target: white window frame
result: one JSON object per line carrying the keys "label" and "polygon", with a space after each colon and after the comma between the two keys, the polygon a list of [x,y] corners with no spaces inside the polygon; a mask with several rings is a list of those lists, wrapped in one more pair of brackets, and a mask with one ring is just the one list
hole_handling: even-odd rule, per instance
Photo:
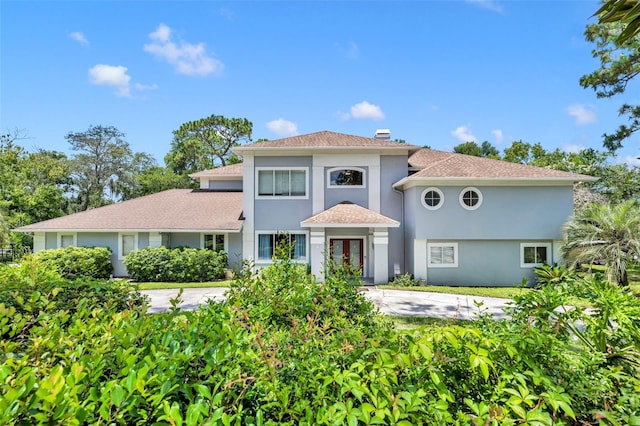
{"label": "white window frame", "polygon": [[[475,187],[467,187],[463,189],[462,189],[459,195],[459,202],[462,207],[466,210],[472,211],[477,209],[482,205],[483,201],[483,195],[481,191],[477,188]],[[469,191],[473,191],[478,195],[479,199],[477,204],[473,206],[469,206],[464,203],[463,198],[464,194]]]}
{"label": "white window frame", "polygon": [[520,244],[520,268],[532,268],[544,264],[544,262],[534,263],[525,263],[524,258],[524,252],[525,248],[529,248],[534,247],[532,248],[545,247],[547,250],[547,263],[552,264],[552,243],[540,242],[525,242]]}
{"label": "white window frame", "polygon": [[203,249],[205,248],[205,235],[213,235],[215,240],[216,235],[222,235],[224,239],[224,241],[223,246],[224,246],[223,250],[227,253],[228,253],[228,235],[229,234],[217,232],[219,233],[209,232],[204,232],[200,234],[200,248]]}
{"label": "white window frame", "polygon": [[272,263],[273,253],[269,259],[259,258],[259,235],[274,235],[278,234],[301,235],[305,235],[305,251],[306,255],[304,258],[292,259],[294,262],[303,263],[308,263],[310,258],[310,239],[308,231],[282,231],[263,230],[255,232],[255,263]]}
{"label": "white window frame", "polygon": [[[359,189],[366,188],[367,177],[366,170],[360,167],[346,166],[336,167],[331,168],[326,171],[326,178],[327,188],[354,189]],[[331,173],[339,170],[352,170],[360,172],[362,175],[362,185],[331,185]]]}
{"label": "white window frame", "polygon": [[63,248],[62,243],[62,238],[63,236],[68,237],[66,236],[71,236],[73,240],[71,246],[76,247],[77,247],[77,233],[75,232],[62,232],[57,234],[57,247],[59,248]]}
{"label": "white window frame", "polygon": [[[458,268],[458,243],[446,242],[448,243],[427,243],[427,268]],[[454,253],[454,262],[445,264],[443,263],[432,263],[431,254],[431,249],[437,247],[453,247]]]}
{"label": "white window frame", "polygon": [[[309,198],[309,167],[255,167],[255,189],[254,193],[255,199],[280,199],[284,200],[307,199]],[[267,195],[259,195],[259,171],[305,171],[305,195],[301,196]]]}
{"label": "white window frame", "polygon": [[[432,211],[440,209],[444,203],[444,193],[439,188],[433,187],[428,187],[422,191],[420,200],[424,208],[425,208]],[[432,191],[438,193],[440,197],[440,203],[435,206],[431,206],[426,203],[425,199],[425,195],[429,192],[431,192]]]}
{"label": "white window frame", "polygon": [[134,238],[134,247],[133,251],[139,250],[138,249],[138,233],[136,232],[121,232],[119,233],[118,234],[118,258],[119,260],[123,260],[126,256],[123,252],[123,237],[126,236],[133,236]]}

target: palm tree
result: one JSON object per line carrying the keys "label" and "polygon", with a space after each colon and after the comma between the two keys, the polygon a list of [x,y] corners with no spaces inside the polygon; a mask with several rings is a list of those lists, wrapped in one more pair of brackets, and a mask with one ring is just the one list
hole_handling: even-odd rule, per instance
{"label": "palm tree", "polygon": [[636,200],[630,200],[619,204],[594,204],[575,213],[564,226],[564,242],[561,251],[570,268],[574,269],[580,263],[592,263],[597,260],[603,261],[606,268],[607,277],[610,281],[615,282],[622,286],[628,286],[627,266],[640,260],[640,203]]}

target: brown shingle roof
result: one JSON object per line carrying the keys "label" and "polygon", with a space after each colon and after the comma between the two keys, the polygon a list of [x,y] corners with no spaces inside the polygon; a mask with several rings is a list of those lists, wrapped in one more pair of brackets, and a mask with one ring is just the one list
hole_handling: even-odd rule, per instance
{"label": "brown shingle roof", "polygon": [[301,227],[325,226],[338,227],[342,226],[355,227],[398,227],[400,223],[396,220],[392,219],[373,211],[349,202],[343,202],[301,222]]}
{"label": "brown shingle roof", "polygon": [[194,231],[225,230],[238,233],[242,226],[242,192],[213,192],[184,189],[173,189],[158,193],[98,208],[21,227],[16,230],[21,232],[66,230],[89,231],[117,231],[121,230],[158,231]]}
{"label": "brown shingle roof", "polygon": [[188,175],[193,178],[207,177],[224,176],[242,176],[243,172],[243,163],[237,163],[235,164],[229,165],[212,169],[201,171]]}
{"label": "brown shingle roof", "polygon": [[321,131],[319,132],[296,136],[270,141],[261,142],[234,148],[234,151],[240,152],[249,150],[266,149],[296,149],[343,148],[402,149],[413,151],[420,149],[416,146],[387,140],[383,140],[339,133],[328,131]]}
{"label": "brown shingle roof", "polygon": [[551,169],[526,165],[504,161],[478,157],[455,153],[451,153],[427,149],[421,149],[409,157],[409,165],[414,168],[421,168],[419,172],[414,174],[409,178],[462,178],[515,179],[523,178],[542,179],[551,179],[581,181],[591,181],[596,179],[594,177]]}

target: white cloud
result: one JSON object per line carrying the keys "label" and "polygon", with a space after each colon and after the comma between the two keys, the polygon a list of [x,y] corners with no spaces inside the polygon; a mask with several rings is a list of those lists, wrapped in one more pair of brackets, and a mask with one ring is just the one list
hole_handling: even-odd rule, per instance
{"label": "white cloud", "polygon": [[497,144],[501,144],[503,142],[504,138],[503,131],[500,129],[496,129],[491,131],[495,139]]}
{"label": "white cloud", "polygon": [[630,155],[625,156],[627,157],[617,157],[616,159],[616,163],[619,164],[626,164],[629,166],[640,167],[640,158],[635,157]]}
{"label": "white cloud", "polygon": [[354,60],[359,58],[360,54],[359,47],[355,42],[351,41],[345,46],[337,42],[335,45],[340,54],[346,58],[350,60]]}
{"label": "white cloud", "polygon": [[271,121],[266,124],[267,129],[273,132],[277,135],[283,137],[293,136],[298,134],[298,132],[296,124],[290,121],[280,118],[279,119]]}
{"label": "white cloud", "polygon": [[153,84],[149,85],[139,83],[135,83],[134,86],[135,89],[139,91],[143,91],[156,90],[158,89],[158,85],[157,84]]}
{"label": "white cloud", "polygon": [[473,135],[469,126],[460,126],[455,129],[456,130],[451,131],[451,135],[453,136],[462,142],[476,141],[476,137]]}
{"label": "white cloud", "polygon": [[366,101],[364,101],[354,105],[350,108],[350,117],[354,119],[362,119],[381,120],[385,119],[385,115],[379,106],[370,103]]}
{"label": "white cloud", "polygon": [[166,25],[161,23],[154,32],[150,33],[149,37],[153,42],[144,45],[144,50],[174,66],[175,70],[180,74],[189,75],[206,75],[220,72],[224,66],[222,62],[208,55],[204,43],[193,44],[182,41],[174,42],[172,38],[172,29]]}
{"label": "white cloud", "polygon": [[593,123],[597,121],[597,117],[594,111],[593,112],[594,107],[590,105],[578,104],[572,104],[567,109],[568,114],[575,118],[576,124],[581,125],[589,124]]}
{"label": "white cloud", "polygon": [[493,0],[466,0],[466,2],[471,4],[476,5],[484,9],[500,13],[504,13],[504,8],[497,1]]}
{"label": "white cloud", "polygon": [[116,94],[120,97],[131,97],[130,90],[130,83],[131,77],[127,73],[127,67],[121,66],[116,66],[101,64],[99,64],[89,69],[89,82],[96,85],[104,85],[116,88]]}
{"label": "white cloud", "polygon": [[88,39],[85,36],[82,32],[73,32],[69,34],[69,37],[79,43],[84,45],[88,45],[89,43]]}
{"label": "white cloud", "polygon": [[585,149],[585,146],[577,144],[569,144],[562,147],[562,151],[568,153],[578,153]]}

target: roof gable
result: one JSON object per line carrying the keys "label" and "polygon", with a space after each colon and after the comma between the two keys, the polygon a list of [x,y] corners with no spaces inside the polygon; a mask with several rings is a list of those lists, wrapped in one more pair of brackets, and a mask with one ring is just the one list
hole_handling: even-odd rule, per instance
{"label": "roof gable", "polygon": [[234,148],[233,150],[240,153],[244,151],[276,149],[380,149],[402,149],[408,151],[416,151],[419,147],[403,143],[345,134],[328,131],[317,132],[270,141],[259,142]]}
{"label": "roof gable", "polygon": [[489,179],[540,179],[578,181],[591,181],[597,179],[593,177],[547,168],[538,167],[516,163],[455,153],[444,152],[423,148],[409,157],[409,166],[421,169],[409,178],[466,178]]}

